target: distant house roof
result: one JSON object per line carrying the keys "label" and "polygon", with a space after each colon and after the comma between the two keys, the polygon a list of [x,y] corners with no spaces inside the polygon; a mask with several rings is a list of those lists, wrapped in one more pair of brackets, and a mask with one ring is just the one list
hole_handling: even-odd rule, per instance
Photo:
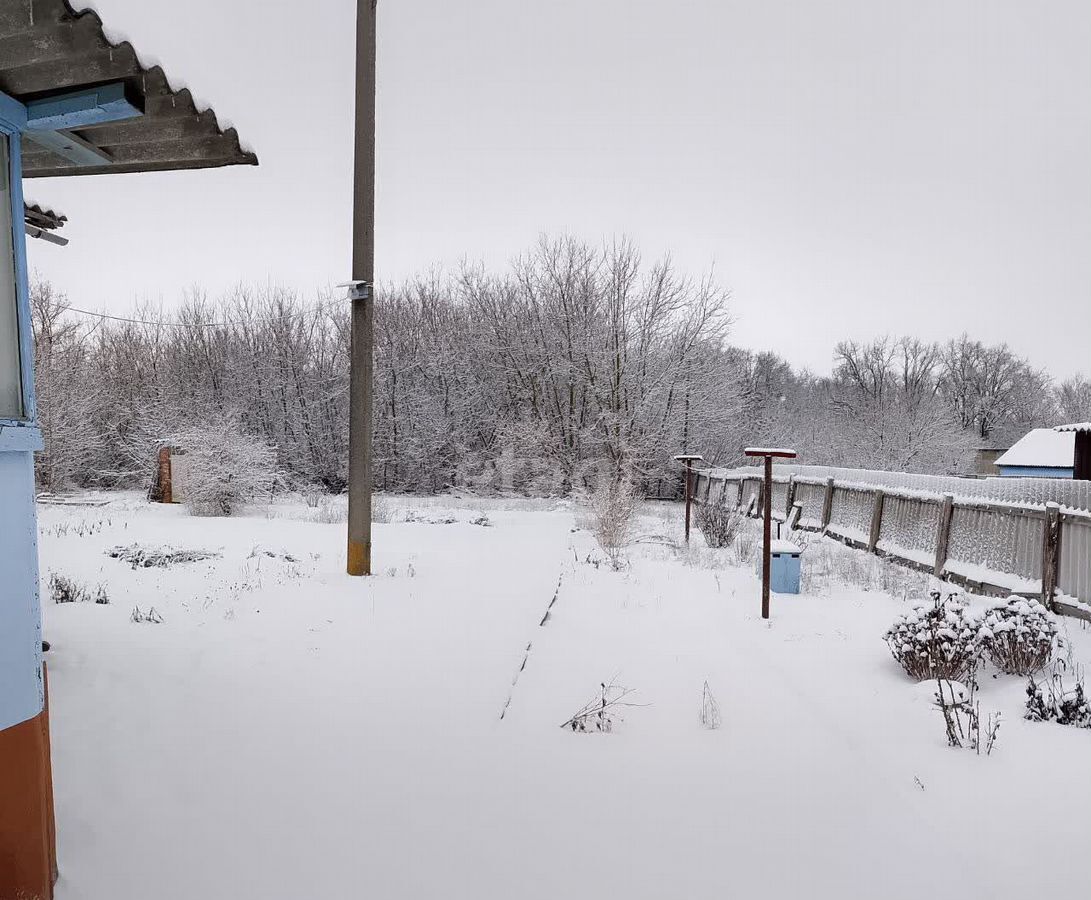
{"label": "distant house roof", "polygon": [[[92,9],[77,13],[72,6],[89,6],[87,0],[1,0],[0,5],[0,90],[23,102],[31,102],[62,90],[72,91],[122,84],[124,99],[141,114],[131,118],[57,130],[63,141],[50,149],[28,131],[22,137],[24,178],[170,170],[258,164],[255,154],[243,148],[234,128],[222,128],[212,109],[198,109],[189,90],[171,83],[159,65],[144,65],[130,42],[106,35],[101,18]],[[177,3],[163,14],[181,18],[186,5]]]}
{"label": "distant house roof", "polygon": [[1058,432],[1091,432],[1091,422],[1084,422],[1082,423],[1076,423],[1056,426],[1054,430]]}
{"label": "distant house roof", "polygon": [[1010,466],[1056,468],[1072,468],[1074,464],[1075,435],[1071,432],[1065,432],[1047,428],[1039,428],[1031,431],[1018,441],[1006,452],[995,461],[996,466]]}

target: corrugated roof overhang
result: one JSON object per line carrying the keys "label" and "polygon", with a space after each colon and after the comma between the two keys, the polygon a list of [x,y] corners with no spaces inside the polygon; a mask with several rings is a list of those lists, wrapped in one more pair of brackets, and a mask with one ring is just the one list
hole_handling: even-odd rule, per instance
{"label": "corrugated roof overhang", "polygon": [[59,213],[48,207],[43,207],[37,204],[24,203],[24,222],[31,227],[49,230],[55,230],[61,228],[67,220],[67,216]]}
{"label": "corrugated roof overhang", "polygon": [[[0,90],[25,103],[59,92],[122,82],[126,101],[144,112],[136,118],[74,128],[64,133],[90,145],[102,158],[89,162],[73,162],[23,135],[23,173],[26,178],[188,169],[257,164],[256,156],[242,147],[234,128],[221,128],[212,109],[198,110],[188,89],[173,90],[160,66],[144,67],[130,42],[112,43],[105,35],[100,17],[93,11],[76,12],[67,0],[0,0]],[[185,4],[177,4],[171,15],[182,16]]]}

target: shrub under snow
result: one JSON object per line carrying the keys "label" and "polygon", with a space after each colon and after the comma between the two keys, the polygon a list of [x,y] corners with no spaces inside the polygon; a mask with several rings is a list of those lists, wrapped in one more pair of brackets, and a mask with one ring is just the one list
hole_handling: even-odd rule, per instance
{"label": "shrub under snow", "polygon": [[1028,678],[1026,710],[1025,718],[1031,721],[1050,722],[1081,728],[1091,728],[1091,704],[1086,695],[1082,674],[1078,670],[1070,684],[1065,684],[1063,664],[1059,661],[1055,666],[1051,676],[1039,683],[1033,678]]}
{"label": "shrub under snow", "polygon": [[939,591],[932,591],[930,603],[919,604],[910,612],[899,617],[884,637],[894,657],[910,677],[918,681],[939,678],[960,680],[970,672],[980,652],[981,642],[978,623],[957,594],[942,595]]}
{"label": "shrub under snow", "polygon": [[272,490],[275,474],[276,454],[262,439],[242,432],[238,423],[229,417],[194,426],[177,435],[174,443],[184,449],[189,463],[186,469],[185,500],[192,514],[206,516],[229,516],[242,504]]}
{"label": "shrub under snow", "polygon": [[1046,667],[1059,643],[1057,624],[1045,607],[1037,600],[1013,596],[1003,605],[989,610],[985,618],[983,635],[989,660],[1001,671],[1008,674],[1029,675]]}
{"label": "shrub under snow", "polygon": [[636,487],[628,473],[623,471],[601,475],[597,488],[587,496],[595,535],[615,570],[622,567],[624,549],[630,542],[639,499]]}
{"label": "shrub under snow", "polygon": [[742,525],[742,517],[737,511],[733,510],[722,504],[699,504],[696,508],[696,523],[709,547],[716,548],[722,548],[730,546],[734,541]]}

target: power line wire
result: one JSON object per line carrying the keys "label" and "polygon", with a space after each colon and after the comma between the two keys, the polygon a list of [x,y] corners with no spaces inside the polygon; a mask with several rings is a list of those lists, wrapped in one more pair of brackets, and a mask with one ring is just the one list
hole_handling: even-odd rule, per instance
{"label": "power line wire", "polygon": [[95,318],[149,326],[181,328],[218,328],[246,324],[259,324],[270,323],[298,317],[322,310],[331,305],[346,302],[339,300],[335,301],[331,300],[317,303],[293,312],[286,312],[281,316],[211,322],[186,322],[153,320],[114,315],[66,305],[64,310]]}

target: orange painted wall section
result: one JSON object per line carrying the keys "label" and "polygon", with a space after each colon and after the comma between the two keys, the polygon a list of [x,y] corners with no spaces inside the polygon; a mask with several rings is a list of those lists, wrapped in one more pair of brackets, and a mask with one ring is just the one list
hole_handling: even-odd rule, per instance
{"label": "orange painted wall section", "polygon": [[52,900],[57,871],[49,733],[49,704],[38,716],[0,732],[0,900]]}

